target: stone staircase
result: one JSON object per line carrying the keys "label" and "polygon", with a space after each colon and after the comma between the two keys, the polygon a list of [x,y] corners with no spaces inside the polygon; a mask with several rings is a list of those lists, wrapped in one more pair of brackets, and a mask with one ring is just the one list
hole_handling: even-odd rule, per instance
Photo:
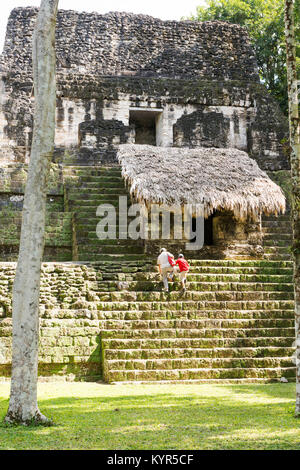
{"label": "stone staircase", "polygon": [[[141,241],[113,239],[100,240],[96,233],[96,227],[101,218],[96,215],[97,208],[101,204],[109,204],[116,207],[116,227],[117,235],[121,231],[123,227],[119,225],[119,212],[118,208],[119,196],[129,196],[124,185],[124,181],[121,176],[121,171],[119,167],[105,167],[73,166],[64,168],[64,176],[66,183],[66,188],[67,210],[74,212],[74,224],[73,259],[80,261],[101,261],[113,257],[121,259],[139,259],[144,252],[144,248]],[[127,217],[130,223],[131,218]]]}
{"label": "stone staircase", "polygon": [[[294,310],[291,261],[278,260],[192,260],[187,293],[183,294],[177,282],[170,286],[170,294],[161,292],[161,281],[150,260],[111,260],[98,263],[44,263],[42,269],[40,307],[40,339],[39,372],[41,376],[68,376],[79,379],[94,380],[102,379],[107,382],[128,381],[206,381],[259,382],[279,380],[282,376],[294,381],[295,372],[294,355]],[[8,377],[10,373],[12,324],[11,319],[11,298],[15,264],[7,262],[0,265],[0,375]]]}
{"label": "stone staircase", "polygon": [[294,326],[292,264],[288,261],[271,261],[193,260],[187,292],[182,295],[177,282],[172,286],[169,294],[162,293],[158,275],[153,272],[125,273],[106,272],[98,288],[107,293],[106,298],[97,308],[107,312],[106,317],[109,321],[101,332],[101,342],[104,380],[108,382],[123,381],[216,381],[220,380],[239,381],[261,381],[276,380],[283,376],[292,380],[295,375],[294,363],[291,357],[294,351]]}
{"label": "stone staircase", "polygon": [[[99,204],[111,204],[118,208],[119,196],[128,196],[119,167],[95,167],[73,166],[64,168],[66,209],[74,213],[73,228],[73,259],[83,262],[101,262],[102,277],[97,284],[97,308],[105,319],[100,332],[103,377],[106,382],[125,381],[224,381],[261,381],[276,380],[283,376],[293,379],[295,372],[293,360],[294,324],[292,270],[288,246],[291,240],[291,228],[288,214],[278,217],[264,217],[262,221],[264,237],[265,260],[191,260],[192,269],[189,275],[188,291],[183,295],[177,282],[172,285],[169,294],[162,293],[160,278],[153,270],[153,265],[148,271],[135,269],[135,264],[146,262],[143,245],[131,240],[98,240],[96,228],[100,218],[95,215]],[[116,230],[122,230],[116,218]]]}
{"label": "stone staircase", "polygon": [[[145,255],[142,243],[138,241],[113,239],[99,240],[95,230],[100,219],[95,213],[99,204],[111,204],[117,207],[119,196],[128,196],[119,167],[64,166],[62,178],[53,177],[58,187],[48,195],[48,223],[46,231],[46,242],[50,260],[59,258],[69,262],[57,267],[48,266],[49,275],[43,282],[41,300],[41,336],[42,340],[41,371],[46,374],[53,367],[61,371],[69,370],[76,375],[103,378],[106,382],[129,381],[215,381],[250,381],[257,382],[278,380],[283,376],[291,380],[295,378],[294,349],[294,312],[292,270],[289,248],[291,241],[291,226],[288,214],[277,217],[263,217],[262,224],[264,235],[264,260],[239,259],[192,259],[187,292],[183,294],[178,282],[171,284],[169,294],[162,293],[160,277],[154,270],[155,260]],[[15,252],[11,256],[7,247],[18,247],[20,207],[9,207],[10,213],[3,212],[0,239],[6,250],[2,260],[15,260]],[[4,272],[0,284],[3,338],[0,330],[0,338],[8,352],[11,331],[11,306],[7,290],[11,290],[12,281],[7,280],[8,273]],[[13,191],[13,180],[6,190],[10,198]],[[124,231],[116,219],[116,230]]]}
{"label": "stone staircase", "polygon": [[291,256],[290,247],[292,243],[292,229],[290,215],[289,213],[285,213],[287,214],[276,216],[262,217],[262,228],[264,235],[263,241],[264,253],[264,257],[268,259],[290,259]]}

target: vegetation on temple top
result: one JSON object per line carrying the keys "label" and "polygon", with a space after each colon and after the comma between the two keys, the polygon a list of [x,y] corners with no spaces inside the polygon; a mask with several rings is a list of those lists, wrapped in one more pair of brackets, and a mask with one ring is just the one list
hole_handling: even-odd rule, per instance
{"label": "vegetation on temple top", "polygon": [[[288,108],[286,67],[286,58],[284,28],[284,0],[206,0],[206,6],[197,6],[197,12],[188,19],[203,21],[219,20],[241,25],[247,28],[252,44],[256,54],[259,71],[262,82],[266,85],[272,96],[276,98],[285,114],[287,114]],[[298,46],[300,52],[300,28],[299,24],[300,16],[300,5],[299,0],[295,0],[295,25],[298,25],[295,30]],[[300,75],[300,59],[298,56],[298,71]]]}

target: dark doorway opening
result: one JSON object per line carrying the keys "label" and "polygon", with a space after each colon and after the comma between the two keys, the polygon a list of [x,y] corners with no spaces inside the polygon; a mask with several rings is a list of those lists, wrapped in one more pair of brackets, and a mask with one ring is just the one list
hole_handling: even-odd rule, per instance
{"label": "dark doorway opening", "polygon": [[135,126],[135,143],[137,144],[152,145],[156,146],[156,132],[158,116],[161,114],[161,111],[139,110],[130,110],[129,117],[129,124]]}
{"label": "dark doorway opening", "polygon": [[[213,221],[214,213],[207,218],[204,219],[204,244],[205,246],[209,246],[213,245]],[[193,233],[197,232],[196,231],[196,223],[197,221],[196,217],[193,217],[192,220],[191,228]],[[192,243],[196,241],[196,236],[192,236],[190,240],[188,240]]]}
{"label": "dark doorway opening", "polygon": [[211,215],[206,219],[204,221],[204,245],[210,246],[213,245],[213,215]]}

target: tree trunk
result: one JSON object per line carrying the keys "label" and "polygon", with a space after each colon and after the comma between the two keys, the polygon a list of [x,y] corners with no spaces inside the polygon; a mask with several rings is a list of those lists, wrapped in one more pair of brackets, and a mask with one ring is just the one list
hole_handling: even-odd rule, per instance
{"label": "tree trunk", "polygon": [[296,54],[294,24],[294,4],[293,0],[285,0],[285,27],[286,47],[287,67],[288,89],[289,113],[290,144],[291,146],[291,172],[293,196],[292,212],[293,222],[293,244],[294,266],[294,281],[295,303],[296,356],[296,403],[295,416],[300,417],[300,131],[298,101],[297,79],[296,64]]}
{"label": "tree trunk", "polygon": [[9,408],[5,419],[9,422],[26,424],[33,423],[48,422],[47,418],[40,413],[37,403],[37,379],[38,357],[39,327],[39,304],[41,264],[44,248],[45,217],[46,209],[47,180],[54,146],[56,88],[55,73],[55,29],[58,0],[42,0],[33,37],[33,66],[35,102],[33,137],[29,167],[24,200],[19,255],[13,289],[13,314],[12,375]]}

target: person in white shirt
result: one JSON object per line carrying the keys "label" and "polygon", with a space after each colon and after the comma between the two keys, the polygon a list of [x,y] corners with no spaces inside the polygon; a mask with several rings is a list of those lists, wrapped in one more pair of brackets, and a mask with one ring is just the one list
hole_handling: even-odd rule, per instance
{"label": "person in white shirt", "polygon": [[161,248],[160,253],[160,254],[157,259],[157,263],[160,274],[161,274],[164,286],[164,291],[167,292],[169,291],[168,284],[168,274],[170,273],[174,274],[174,270],[170,263],[168,259],[168,257],[170,257],[174,258],[172,254],[168,252],[165,248]]}

